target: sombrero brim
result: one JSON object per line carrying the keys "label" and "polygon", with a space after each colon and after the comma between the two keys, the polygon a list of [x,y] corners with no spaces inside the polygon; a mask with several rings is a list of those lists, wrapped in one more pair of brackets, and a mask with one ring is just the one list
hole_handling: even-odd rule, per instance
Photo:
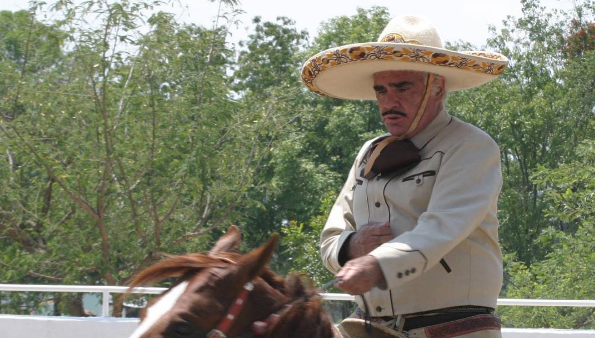
{"label": "sombrero brim", "polygon": [[407,70],[427,72],[446,77],[446,90],[449,92],[471,88],[481,85],[499,76],[504,70],[508,64],[508,59],[503,55],[496,53],[476,51],[456,52],[445,49],[421,45],[402,43],[382,43],[371,42],[367,43],[347,45],[327,50],[317,54],[309,59],[302,68],[302,80],[309,89],[321,95],[344,99],[375,100],[375,94],[373,87],[373,73],[390,70]]}

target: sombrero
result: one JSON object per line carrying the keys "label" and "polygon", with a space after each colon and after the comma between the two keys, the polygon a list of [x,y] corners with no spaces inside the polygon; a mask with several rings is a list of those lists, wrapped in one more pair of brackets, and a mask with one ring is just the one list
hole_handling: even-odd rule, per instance
{"label": "sombrero", "polygon": [[415,16],[402,16],[392,19],[381,34],[377,42],[371,42],[352,44],[326,50],[313,56],[302,67],[302,80],[309,89],[321,95],[345,99],[374,100],[375,94],[373,88],[373,73],[390,70],[409,70],[431,73],[446,77],[446,91],[449,92],[471,88],[481,85],[499,76],[507,66],[509,59],[498,53],[479,51],[454,51],[443,48],[439,34],[428,20]]}

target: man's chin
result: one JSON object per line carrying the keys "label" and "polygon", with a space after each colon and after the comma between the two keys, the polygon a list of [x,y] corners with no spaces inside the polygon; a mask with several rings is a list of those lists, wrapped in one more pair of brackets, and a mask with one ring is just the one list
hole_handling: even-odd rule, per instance
{"label": "man's chin", "polygon": [[401,137],[402,136],[406,133],[406,130],[391,128],[387,128],[388,133],[392,135],[393,136]]}

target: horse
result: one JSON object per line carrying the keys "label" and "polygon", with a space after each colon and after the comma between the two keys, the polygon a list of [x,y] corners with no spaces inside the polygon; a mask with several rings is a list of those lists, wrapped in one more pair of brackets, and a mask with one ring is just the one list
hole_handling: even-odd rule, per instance
{"label": "horse", "polygon": [[285,279],[275,273],[267,266],[278,240],[278,234],[271,236],[265,244],[244,255],[240,254],[241,233],[236,226],[231,226],[207,254],[197,253],[171,257],[144,270],[135,277],[130,284],[130,290],[136,286],[147,285],[172,277],[177,277],[171,288],[147,304],[141,313],[141,323],[129,338],[246,338],[253,337],[272,338],[276,337],[303,338],[341,338],[341,334],[329,319],[321,305],[321,298],[311,281],[304,276],[290,274]]}

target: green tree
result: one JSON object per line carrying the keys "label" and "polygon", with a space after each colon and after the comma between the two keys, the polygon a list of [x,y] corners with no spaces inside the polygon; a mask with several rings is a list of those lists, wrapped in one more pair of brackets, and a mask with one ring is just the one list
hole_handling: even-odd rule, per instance
{"label": "green tree", "polygon": [[[245,210],[249,218],[242,224],[253,239],[248,241],[254,244],[263,240],[270,231],[284,231],[284,226],[291,224],[302,224],[304,233],[314,232],[317,237],[320,232],[312,230],[309,222],[320,214],[321,200],[330,193],[338,192],[359,148],[366,139],[385,132],[375,105],[371,102],[349,102],[322,98],[305,90],[299,79],[299,71],[307,57],[331,45],[338,45],[364,40],[376,40],[388,16],[385,8],[375,7],[369,10],[359,9],[356,16],[331,19],[321,30],[313,46],[305,46],[306,36],[293,27],[293,22],[285,18],[279,18],[276,23],[255,21],[255,32],[243,45],[248,49],[240,54],[236,72],[238,79],[238,89],[242,91],[242,103],[258,102],[264,98],[268,100],[281,100],[285,103],[279,114],[292,122],[285,131],[274,140],[272,151],[261,169],[259,176],[263,189],[251,192],[252,200],[261,201]],[[277,270],[284,271],[291,267],[281,263],[287,261],[290,246],[300,247],[300,243],[283,242],[282,253],[277,261]],[[376,31],[360,31],[356,22],[371,27]],[[318,260],[318,254],[314,257],[292,257],[296,259]]]}
{"label": "green tree", "polygon": [[[264,22],[258,16],[253,20],[254,28],[247,41],[239,42],[242,48],[239,52],[234,74],[235,82],[234,86],[239,96],[238,103],[247,111],[262,109],[275,115],[275,123],[270,125],[270,128],[258,136],[270,145],[270,152],[262,161],[254,188],[248,192],[250,203],[246,204],[242,211],[246,217],[240,223],[246,235],[245,242],[250,247],[255,246],[263,241],[274,231],[278,231],[284,220],[293,212],[299,213],[303,204],[296,205],[279,203],[277,195],[285,193],[275,177],[276,154],[281,150],[283,141],[293,137],[293,126],[302,114],[302,103],[295,98],[300,95],[301,89],[298,82],[297,69],[300,62],[297,53],[307,41],[308,33],[295,29],[293,20],[283,17],[277,18],[276,22]],[[283,133],[279,133],[279,128],[283,128]]]}
{"label": "green tree", "polygon": [[320,214],[309,220],[307,227],[294,221],[290,222],[286,227],[282,228],[281,244],[285,247],[285,253],[291,263],[291,272],[305,274],[311,277],[315,284],[321,286],[333,279],[333,275],[324,267],[320,258],[319,239],[319,235],[323,228],[326,221],[326,216],[330,211],[336,197],[332,195],[323,199]]}
{"label": "green tree", "polygon": [[[150,13],[159,2],[114,2],[100,0],[74,5],[67,1],[58,1],[52,8],[66,19],[45,24],[17,23],[17,30],[27,32],[23,45],[38,43],[34,39],[57,33],[64,41],[58,60],[47,67],[32,67],[32,63],[16,62],[4,75],[22,80],[8,83],[0,108],[4,112],[21,111],[2,120],[0,146],[3,165],[0,169],[2,184],[0,202],[0,244],[3,254],[0,281],[6,283],[40,283],[124,285],[134,273],[167,253],[193,252],[207,249],[218,227],[243,220],[240,210],[251,202],[246,199],[248,191],[255,188],[255,174],[270,149],[270,136],[286,126],[275,105],[269,102],[261,102],[248,107],[232,99],[231,80],[227,73],[233,53],[225,44],[227,33],[224,26],[211,29],[178,23],[170,13]],[[76,300],[65,302],[63,312],[78,314],[83,310],[67,310]],[[145,34],[138,28],[146,22],[150,26]],[[121,299],[116,299],[116,315],[121,308]],[[96,19],[92,25],[85,22],[89,15]]]}
{"label": "green tree", "polygon": [[3,118],[9,120],[14,119],[24,109],[20,103],[24,88],[24,81],[32,74],[48,74],[55,65],[60,63],[63,56],[62,48],[66,35],[54,25],[46,25],[36,20],[35,16],[39,8],[34,5],[30,11],[20,11],[16,12],[0,11],[0,75],[0,112]]}
{"label": "green tree", "polygon": [[[332,273],[324,267],[320,258],[319,236],[324,227],[327,217],[336,198],[336,195],[324,196],[318,215],[309,220],[308,225],[298,223],[294,221],[290,222],[287,226],[282,228],[281,244],[286,248],[283,253],[287,258],[290,263],[291,268],[291,272],[310,276],[315,285],[321,287],[332,281],[334,277]],[[329,301],[324,303],[327,313],[331,314],[336,323],[349,316],[355,308],[355,304],[343,301]],[[340,290],[332,287],[322,292],[340,292]]]}
{"label": "green tree", "polygon": [[313,48],[310,52],[316,52],[343,45],[366,42],[373,42],[377,41],[380,34],[391,18],[391,16],[386,7],[377,6],[373,6],[368,9],[359,7],[356,14],[352,16],[341,16],[329,19],[328,21],[322,23],[318,31]]}
{"label": "green tree", "polygon": [[306,30],[298,31],[294,26],[296,22],[286,17],[277,17],[276,22],[262,22],[261,18],[257,16],[252,20],[254,32],[250,34],[247,41],[241,41],[239,46],[244,48],[238,53],[237,68],[233,75],[236,80],[236,90],[242,92],[247,90],[249,95],[267,95],[272,88],[294,87],[299,82],[296,70],[301,60],[297,57],[302,46],[307,44],[308,34]]}
{"label": "green tree", "polygon": [[[581,144],[578,149],[579,158],[556,169],[539,168],[533,175],[534,182],[544,189],[546,199],[550,203],[545,215],[554,222],[565,225],[563,228],[550,227],[539,236],[538,240],[552,247],[545,259],[530,266],[513,261],[507,268],[511,277],[507,292],[507,298],[556,299],[571,299],[582,300],[595,298],[595,283],[592,267],[595,263],[595,246],[592,239],[595,234],[595,142],[591,140]],[[590,308],[538,307],[505,307],[499,309],[506,327],[548,327],[578,329],[595,329],[595,310]],[[577,230],[571,233],[564,231],[566,226]]]}
{"label": "green tree", "polygon": [[[592,196],[593,147],[592,143],[595,133],[592,116],[595,105],[593,90],[595,72],[594,53],[576,42],[576,38],[582,36],[576,22],[589,22],[594,14],[592,4],[587,1],[580,2],[572,13],[547,12],[537,1],[523,1],[523,16],[517,19],[509,17],[503,30],[488,42],[490,46],[510,57],[512,65],[499,80],[477,89],[454,94],[449,99],[450,110],[489,132],[501,146],[504,183],[499,205],[501,224],[501,243],[505,252],[506,278],[502,295],[507,298],[592,299],[592,276],[589,267],[593,249],[589,239],[593,231]],[[499,307],[505,326],[523,327],[592,328],[593,314],[592,309],[535,307]]]}
{"label": "green tree", "polygon": [[[453,94],[449,97],[448,106],[453,113],[487,131],[501,147],[504,182],[499,204],[501,224],[501,243],[505,252],[515,253],[517,258],[528,264],[542,259],[549,249],[536,239],[551,224],[543,212],[549,207],[543,193],[531,179],[534,170],[540,166],[554,169],[561,163],[576,158],[576,147],[583,140],[593,134],[592,126],[589,122],[594,95],[586,90],[592,82],[593,67],[582,62],[570,63],[564,57],[564,38],[569,20],[564,13],[549,12],[536,1],[523,0],[523,17],[517,19],[509,18],[505,23],[505,28],[488,41],[488,48],[497,50],[511,59],[510,68],[497,80],[476,89]],[[580,75],[580,79],[587,81],[579,84],[575,67],[581,68],[585,73]]]}
{"label": "green tree", "polygon": [[571,19],[570,24],[569,31],[565,38],[565,45],[564,52],[566,57],[570,59],[582,58],[587,52],[595,49],[595,22],[591,21],[585,21],[585,7],[577,7],[575,10],[576,14],[574,18]]}

